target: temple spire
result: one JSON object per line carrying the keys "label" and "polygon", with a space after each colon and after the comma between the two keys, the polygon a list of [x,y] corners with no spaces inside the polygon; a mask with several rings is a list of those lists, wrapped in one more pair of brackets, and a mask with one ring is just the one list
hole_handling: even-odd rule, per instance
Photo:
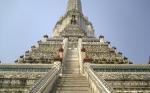
{"label": "temple spire", "polygon": [[148,64],[150,64],[150,55],[149,58]]}
{"label": "temple spire", "polygon": [[81,13],[82,13],[82,9],[81,0],[69,0],[68,3],[67,12],[70,11],[75,10]]}

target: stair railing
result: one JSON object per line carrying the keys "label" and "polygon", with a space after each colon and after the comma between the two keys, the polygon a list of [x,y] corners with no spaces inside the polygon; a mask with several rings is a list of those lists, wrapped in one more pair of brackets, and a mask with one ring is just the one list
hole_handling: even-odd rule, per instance
{"label": "stair railing", "polygon": [[54,65],[46,75],[42,78],[33,86],[29,89],[28,93],[50,93],[50,91],[51,91],[53,87],[56,82],[56,81],[61,73],[61,62],[54,62]]}
{"label": "stair railing", "polygon": [[82,38],[79,38],[78,43],[78,51],[79,63],[80,69],[80,73],[83,73],[83,67],[82,56],[81,52],[82,44]]}
{"label": "stair railing", "polygon": [[99,77],[95,74],[93,69],[92,69],[90,65],[92,64],[89,63],[84,63],[84,72],[86,76],[88,79],[89,85],[90,83],[91,93],[115,93],[115,92],[112,87],[109,86],[107,82],[103,79]]}
{"label": "stair railing", "polygon": [[68,47],[68,38],[65,38],[63,41],[63,48],[64,50],[62,63],[64,63],[66,60],[67,51]]}

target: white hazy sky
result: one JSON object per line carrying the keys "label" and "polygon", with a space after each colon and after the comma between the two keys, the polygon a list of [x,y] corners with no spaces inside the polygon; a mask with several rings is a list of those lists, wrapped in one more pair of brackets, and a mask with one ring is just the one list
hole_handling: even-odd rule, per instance
{"label": "white hazy sky", "polygon": [[[118,51],[120,51],[132,61],[137,64],[146,64],[150,55],[150,0],[82,0],[83,11],[85,16],[88,16],[89,20],[93,23],[97,36],[101,35],[101,34],[105,36],[106,40],[111,41],[111,45],[117,47]],[[0,60],[4,63],[13,63],[19,56],[24,54],[25,51],[29,50],[32,45],[36,44],[37,41],[41,39],[43,35],[47,34],[51,36],[54,27],[60,16],[61,16],[65,13],[67,5],[67,0],[0,0]]]}

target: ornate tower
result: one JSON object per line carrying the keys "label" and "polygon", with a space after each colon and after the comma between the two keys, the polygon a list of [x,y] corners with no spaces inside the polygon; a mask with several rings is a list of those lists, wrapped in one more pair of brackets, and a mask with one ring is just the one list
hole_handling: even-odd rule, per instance
{"label": "ornate tower", "polygon": [[[82,11],[82,9],[81,0],[68,0],[68,3],[65,15],[61,17],[57,23],[56,24],[53,31],[53,35],[50,39],[48,36],[49,35],[44,35],[44,39],[40,40],[36,46],[32,46],[31,49],[32,50],[26,51],[25,55],[22,56],[21,55],[19,60],[16,60],[20,63],[53,63],[55,59],[56,59],[60,56],[63,59],[65,59],[65,56],[59,55],[59,49],[63,48],[65,52],[66,51],[71,51],[66,49],[73,49],[71,50],[77,49],[75,50],[79,52],[76,54],[79,54],[80,50],[86,50],[84,56],[80,55],[82,56],[82,60],[90,58],[93,59],[92,63],[103,64],[128,64],[129,62],[129,60],[125,57],[123,56],[121,52],[117,52],[116,48],[115,47],[111,47],[110,42],[106,41],[104,38],[104,36],[100,36],[99,38],[95,37],[95,32],[93,28],[92,24],[84,15]],[[66,55],[66,53],[63,54]]]}
{"label": "ornate tower", "polygon": [[75,37],[94,37],[94,30],[92,25],[91,22],[89,22],[87,18],[83,15],[82,11],[82,7],[81,2],[80,0],[69,0],[68,3],[67,10],[64,16],[60,18],[60,19],[57,23],[54,29],[53,36],[54,37],[62,37],[67,36],[72,37],[70,36]]}
{"label": "ornate tower", "polygon": [[0,67],[0,93],[150,93],[150,65],[135,65],[130,62],[127,57],[124,57],[122,53],[117,51],[116,47],[111,46],[110,42],[106,41],[102,35],[98,37],[100,38],[95,37],[93,27],[86,17],[85,18],[82,11],[81,0],[69,0],[67,10],[64,16],[60,18],[55,27],[53,33],[53,37],[49,38],[48,35],[44,35],[42,40],[38,41],[37,45],[32,46],[30,50],[26,51],[24,55],[20,56],[20,58],[14,62],[18,64],[9,65],[1,64]]}

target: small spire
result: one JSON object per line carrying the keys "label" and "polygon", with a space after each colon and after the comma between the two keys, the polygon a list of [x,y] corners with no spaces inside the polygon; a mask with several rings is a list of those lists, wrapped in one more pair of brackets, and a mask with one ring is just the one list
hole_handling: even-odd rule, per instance
{"label": "small spire", "polygon": [[150,64],[150,55],[149,58],[148,64]]}
{"label": "small spire", "polygon": [[69,0],[68,3],[67,12],[70,11],[75,10],[81,13],[82,13],[82,9],[81,0]]}
{"label": "small spire", "polygon": [[129,64],[133,64],[134,63],[130,61]]}

